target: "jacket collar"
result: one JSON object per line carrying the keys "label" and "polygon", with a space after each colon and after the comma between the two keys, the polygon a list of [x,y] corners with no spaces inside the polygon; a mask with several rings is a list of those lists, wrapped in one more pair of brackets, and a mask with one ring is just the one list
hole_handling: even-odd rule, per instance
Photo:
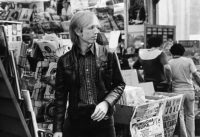
{"label": "jacket collar", "polygon": [[[106,59],[107,55],[107,47],[105,46],[100,45],[97,43],[95,43],[90,49],[91,52],[99,59],[103,61]],[[76,56],[78,57],[80,54],[80,50],[77,45],[73,45],[72,47],[72,51],[75,55]]]}

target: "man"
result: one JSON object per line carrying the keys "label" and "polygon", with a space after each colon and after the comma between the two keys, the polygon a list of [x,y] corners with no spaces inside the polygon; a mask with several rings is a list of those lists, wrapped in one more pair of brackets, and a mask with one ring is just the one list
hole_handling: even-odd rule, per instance
{"label": "man", "polygon": [[[108,51],[105,46],[101,46],[95,43],[97,36],[99,32],[99,22],[95,14],[91,12],[87,11],[82,11],[75,14],[72,18],[70,24],[69,29],[71,40],[73,44],[72,50],[67,53],[60,58],[57,65],[56,84],[55,100],[56,106],[56,110],[54,124],[54,137],[115,137],[114,123],[113,118],[113,111],[115,103],[117,102],[123,92],[125,85],[124,81],[121,74],[116,54]],[[65,126],[63,127],[65,117],[66,105],[68,100],[69,104],[65,122]]]}
{"label": "man", "polygon": [[170,51],[173,57],[169,62],[170,67],[171,65],[172,75],[172,91],[179,94],[184,94],[182,101],[182,103],[179,114],[179,118],[180,124],[179,129],[180,133],[180,137],[195,137],[195,112],[194,108],[195,104],[195,96],[193,80],[195,81],[198,86],[200,86],[200,77],[198,73],[194,63],[191,58],[188,58],[183,56],[185,51],[184,47],[180,44],[174,44],[170,49]]}

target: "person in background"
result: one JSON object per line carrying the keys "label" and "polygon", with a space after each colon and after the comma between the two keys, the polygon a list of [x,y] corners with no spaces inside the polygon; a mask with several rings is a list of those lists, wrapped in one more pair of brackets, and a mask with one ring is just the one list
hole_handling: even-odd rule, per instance
{"label": "person in background", "polygon": [[3,11],[4,10],[2,6],[2,3],[0,1],[0,11]]}
{"label": "person in background", "polygon": [[[88,11],[78,11],[72,18],[70,23],[69,30],[70,35],[73,46],[71,50],[64,55],[59,58],[57,66],[56,78],[56,82],[55,103],[56,106],[55,111],[55,117],[53,127],[54,137],[116,137],[114,126],[114,122],[113,115],[114,106],[121,96],[125,87],[125,83],[122,76],[119,65],[117,55],[113,52],[107,50],[106,46],[101,46],[96,43],[97,35],[99,32],[99,28],[100,24],[98,19],[96,15],[92,12]],[[68,101],[67,117],[65,119],[66,107]]]}
{"label": "person in background", "polygon": [[195,65],[200,65],[200,56],[198,52],[197,52],[193,54],[195,55],[192,57],[192,59]]}
{"label": "person in background", "polygon": [[35,5],[34,3],[32,7],[33,11],[30,19],[32,22],[37,22],[38,20],[38,11],[36,3]]}
{"label": "person in background", "polygon": [[121,69],[124,70],[131,69],[131,67],[129,65],[128,58],[126,57],[127,53],[127,49],[125,49],[124,40],[125,39],[119,38],[118,43],[119,43],[118,46],[117,51],[118,49],[117,54],[119,58],[119,61]]}
{"label": "person in background", "polygon": [[5,11],[9,11],[13,9],[15,9],[15,4],[12,2],[8,2],[10,3],[7,3],[4,9]]}
{"label": "person in background", "polygon": [[61,16],[63,20],[67,20],[71,19],[72,15],[70,1],[68,0],[63,0],[62,5],[63,3],[63,7],[61,12]]}
{"label": "person in background", "polygon": [[19,15],[19,12],[18,11],[14,11],[11,15],[9,20],[17,20]]}
{"label": "person in background", "polygon": [[21,11],[23,7],[21,3],[17,3],[17,9],[15,10]]}
{"label": "person in background", "polygon": [[[139,35],[135,37],[134,37],[132,42],[134,51],[133,54],[133,59],[132,57],[133,62],[137,61],[138,59],[139,49],[144,48],[144,36],[140,35]],[[132,65],[133,67],[134,62]]]}
{"label": "person in background", "polygon": [[195,115],[194,111],[195,99],[195,95],[193,83],[192,78],[193,77],[197,84],[200,85],[200,77],[197,72],[197,70],[192,59],[186,57],[182,57],[185,51],[184,47],[180,44],[174,44],[170,49],[170,51],[173,57],[169,62],[170,67],[171,65],[172,75],[172,91],[176,93],[183,94],[184,94],[182,101],[182,103],[179,115],[180,125],[180,137],[195,137]]}
{"label": "person in background", "polygon": [[56,8],[53,0],[53,3],[52,0],[49,2],[51,3],[47,3],[47,8],[46,6],[45,12],[49,13],[51,16],[51,14],[54,15],[56,14]]}
{"label": "person in background", "polygon": [[148,43],[148,49],[141,49],[139,50],[138,59],[134,64],[133,67],[135,69],[143,69],[144,79],[145,82],[153,82],[155,90],[156,91],[168,91],[170,87],[171,81],[171,70],[169,65],[168,62],[166,54],[161,50],[160,49],[161,46],[163,42],[161,37],[157,36],[153,36],[149,38]]}
{"label": "person in background", "polygon": [[[197,69],[197,71],[200,75],[200,55],[197,51],[195,54],[194,52],[194,56],[193,54],[192,59]],[[198,93],[196,94],[200,93],[200,88],[196,82],[197,81],[193,81],[194,83],[193,82],[194,85],[195,93]],[[196,95],[198,96],[198,108],[200,108],[200,96]]]}
{"label": "person in background", "polygon": [[140,35],[139,35],[135,37],[133,41],[133,44],[135,49],[135,53],[134,54],[138,55],[139,51],[139,49],[144,48],[144,36]]}

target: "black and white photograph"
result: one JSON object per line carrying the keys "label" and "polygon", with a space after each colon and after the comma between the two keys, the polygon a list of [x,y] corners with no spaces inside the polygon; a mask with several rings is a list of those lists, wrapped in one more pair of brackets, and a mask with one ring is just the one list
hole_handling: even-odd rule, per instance
{"label": "black and white photograph", "polygon": [[200,13],[200,0],[0,0],[0,137],[200,137]]}

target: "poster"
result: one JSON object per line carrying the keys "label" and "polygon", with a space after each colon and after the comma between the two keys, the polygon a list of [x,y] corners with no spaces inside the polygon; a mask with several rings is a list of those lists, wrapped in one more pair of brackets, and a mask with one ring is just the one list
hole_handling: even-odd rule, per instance
{"label": "poster", "polygon": [[[0,20],[12,20],[11,17],[12,14],[12,18],[17,18],[17,17],[19,13],[17,13],[18,11],[16,10],[18,10],[15,4],[13,3],[15,2],[9,2],[3,1],[5,2],[0,2]],[[9,15],[10,18],[8,18]]]}
{"label": "poster", "polygon": [[126,85],[131,86],[137,86],[139,83],[138,77],[137,73],[135,69],[132,69],[128,70],[122,70],[121,72],[124,80],[126,84]]}
{"label": "poster", "polygon": [[9,11],[7,11],[1,10],[0,13],[0,20],[6,20],[9,14]]}
{"label": "poster", "polygon": [[34,11],[32,9],[24,8],[23,7],[20,15],[19,18],[20,21],[29,21],[32,13]]}
{"label": "poster", "polygon": [[157,95],[163,95],[169,97],[158,99],[160,100],[155,100],[149,103],[136,107],[135,111],[131,119],[130,125],[130,129],[132,137],[173,137],[174,132],[177,121],[178,116],[178,112],[179,112],[182,99],[182,95],[177,95],[170,93],[171,94],[165,93],[161,93]]}
{"label": "poster", "polygon": [[19,16],[20,16],[21,10],[9,10],[9,13],[7,19],[9,21],[14,21],[18,20]]}
{"label": "poster", "polygon": [[174,132],[177,121],[178,115],[178,111],[179,113],[182,97],[182,95],[176,95],[178,96],[171,97],[167,99],[165,105],[163,113],[163,121],[164,133],[165,137],[173,137]]}
{"label": "poster", "polygon": [[162,114],[163,109],[164,105],[164,101],[163,100],[155,101],[155,100],[151,102],[143,105],[140,105],[136,107],[134,116],[132,118],[133,121],[138,122],[154,117],[156,117]]}
{"label": "poster", "polygon": [[128,10],[129,14],[129,25],[133,25],[144,24],[144,23],[146,20],[146,15],[147,15],[146,13],[144,0],[130,0],[130,5]]}
{"label": "poster", "polygon": [[143,121],[139,122],[138,122],[135,124],[131,124],[132,128],[131,126],[131,131],[132,137],[164,137],[163,130],[163,126],[162,117],[160,116],[156,116],[158,117],[153,117]]}
{"label": "poster", "polygon": [[5,33],[7,38],[8,44],[8,49],[14,51],[14,55],[16,58],[17,63],[18,63],[21,49],[22,39],[22,30],[19,29],[22,29],[22,23],[18,22],[16,22],[11,25],[4,25]]}
{"label": "poster", "polygon": [[158,101],[154,101],[150,103],[138,106],[136,108],[130,123],[130,129],[132,137],[164,137],[163,124],[162,115],[164,104],[164,100],[160,100]]}

